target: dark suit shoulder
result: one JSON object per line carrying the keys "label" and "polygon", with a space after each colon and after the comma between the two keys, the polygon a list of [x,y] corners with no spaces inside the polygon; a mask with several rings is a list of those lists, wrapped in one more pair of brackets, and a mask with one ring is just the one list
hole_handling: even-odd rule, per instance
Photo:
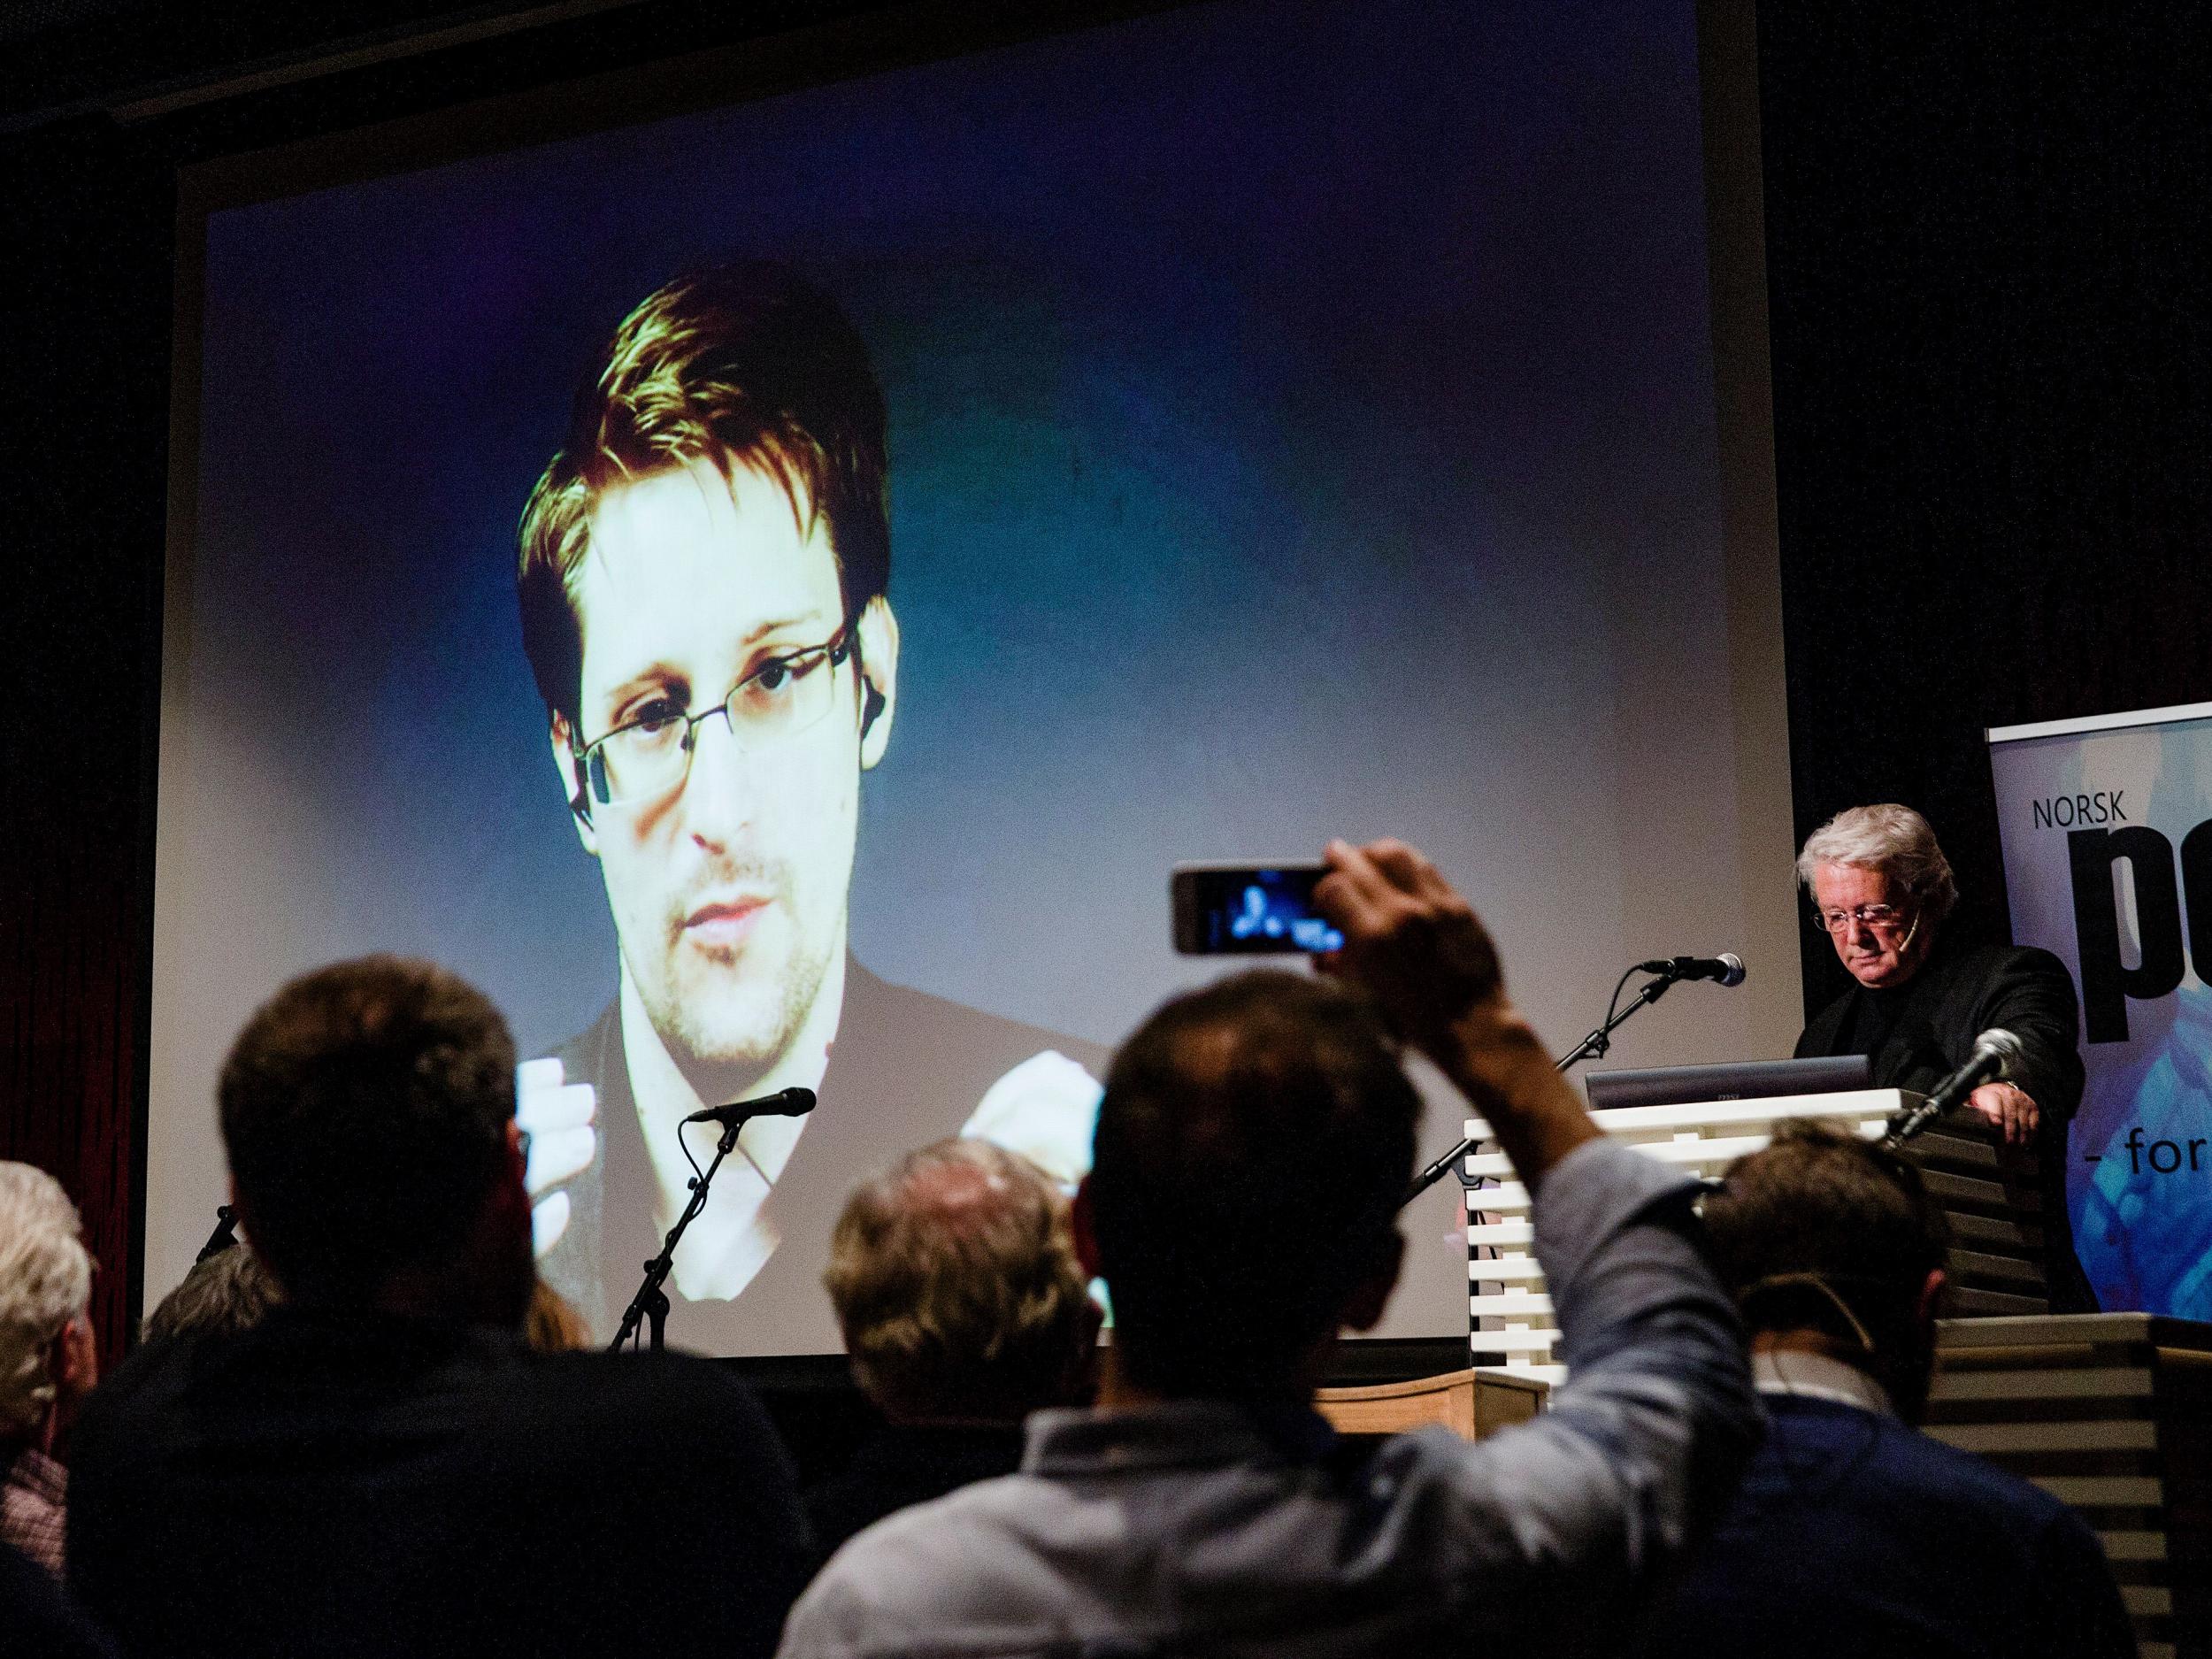
{"label": "dark suit shoulder", "polygon": [[1878,1418],[1856,1408],[1816,1399],[1769,1395],[1764,1400],[1773,1425],[1770,1457],[1782,1466],[1812,1448],[1827,1448],[1857,1461],[1872,1492],[1888,1491],[1900,1504],[1917,1509],[1919,1523],[1937,1528],[2001,1517],[2004,1525],[2000,1536],[2024,1550],[2042,1528],[2075,1523],[2073,1513],[2063,1502],[2026,1480],[1893,1419]]}
{"label": "dark suit shoulder", "polygon": [[1025,1442],[1021,1426],[933,1426],[887,1425],[864,1443],[844,1471],[809,1488],[803,1500],[825,1557],[859,1531],[897,1510],[933,1500],[975,1482],[1016,1472],[1021,1463]]}
{"label": "dark suit shoulder", "polygon": [[126,1418],[146,1402],[173,1389],[184,1356],[204,1338],[189,1334],[143,1342],[116,1366],[103,1372],[96,1387],[83,1404],[73,1432],[73,1445],[81,1449],[88,1438],[96,1440],[110,1422]]}
{"label": "dark suit shoulder", "polygon": [[764,1479],[789,1486],[793,1477],[786,1451],[757,1394],[744,1382],[711,1361],[683,1354],[640,1352],[614,1355],[589,1353],[529,1356],[519,1378],[522,1396],[514,1403],[541,1418],[521,1431],[531,1439],[550,1428],[572,1446],[569,1455],[587,1462],[603,1455],[618,1442],[640,1455],[663,1454],[680,1463],[703,1457],[754,1463]]}
{"label": "dark suit shoulder", "polygon": [[1839,1034],[1855,993],[1847,990],[1824,1006],[1806,1025],[1793,1049],[1793,1058],[1831,1057],[1838,1053]]}
{"label": "dark suit shoulder", "polygon": [[882,979],[852,958],[848,961],[844,1024],[856,1024],[862,1029],[876,1026],[914,1034],[921,1047],[945,1054],[966,1056],[980,1067],[1003,1071],[1034,1054],[1052,1048],[1097,1073],[1108,1056],[1108,1050],[1085,1040],[1007,1018]]}
{"label": "dark suit shoulder", "polygon": [[2000,944],[1984,944],[1962,952],[1941,965],[1950,976],[1967,982],[1982,983],[2036,980],[2063,983],[2070,989],[2072,979],[2062,961],[2050,951],[2039,947],[2024,947]]}
{"label": "dark suit shoulder", "polygon": [[[138,1651],[227,1655],[649,1651],[688,1642],[726,1655],[767,1655],[813,1555],[786,1455],[749,1390],[706,1363],[670,1356],[537,1356],[508,1334],[432,1322],[282,1310],[253,1333],[153,1352],[118,1374],[125,1387],[88,1415],[71,1492],[71,1575],[80,1594]],[[741,1586],[712,1573],[666,1573],[670,1538],[707,1538],[747,1568]]]}

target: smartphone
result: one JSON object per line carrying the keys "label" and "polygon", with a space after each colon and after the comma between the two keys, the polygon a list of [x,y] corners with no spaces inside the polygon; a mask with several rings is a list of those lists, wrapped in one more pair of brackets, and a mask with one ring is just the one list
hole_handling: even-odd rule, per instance
{"label": "smartphone", "polygon": [[1328,872],[1322,864],[1206,864],[1178,865],[1171,873],[1170,885],[1174,949],[1184,955],[1320,952],[1342,948],[1341,933],[1312,909],[1313,888]]}

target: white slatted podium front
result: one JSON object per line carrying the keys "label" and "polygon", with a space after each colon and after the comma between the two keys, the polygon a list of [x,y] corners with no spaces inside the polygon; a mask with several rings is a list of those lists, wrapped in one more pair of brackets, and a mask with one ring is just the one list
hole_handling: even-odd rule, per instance
{"label": "white slatted podium front", "polygon": [[[2135,1314],[2047,1315],[2044,1302],[2033,1161],[1999,1148],[1979,1125],[1950,1118],[1906,1148],[1952,1224],[1952,1309],[1976,1316],[1941,1322],[1927,1432],[2034,1481],[2076,1509],[2101,1538],[2146,1659],[2212,1659],[2212,1326]],[[1533,1246],[1529,1199],[1502,1153],[1477,1151],[1463,1161],[1469,1214],[1471,1351],[1476,1363],[1558,1385],[1568,1372],[1553,1358],[1558,1331]],[[1831,1119],[1875,1140],[1908,1097],[1894,1089],[1594,1111],[1607,1134],[1687,1173],[1715,1178],[1734,1159],[1767,1144],[1778,1122],[1807,1118]],[[1470,1118],[1465,1134],[1487,1140],[1487,1125]]]}
{"label": "white slatted podium front", "polygon": [[[2037,1169],[2032,1151],[2005,1148],[1979,1119],[1962,1110],[1909,1142],[1905,1155],[1920,1167],[1927,1189],[1948,1217],[1952,1233],[1947,1308],[1955,1317],[1973,1317],[2047,1314]],[[1502,1154],[1479,1150],[1465,1157],[1461,1173],[1469,1214],[1471,1351],[1476,1363],[1559,1382],[1565,1373],[1553,1358],[1558,1331],[1532,1250],[1529,1199]],[[1591,1115],[1608,1135],[1686,1173],[1717,1178],[1736,1158],[1767,1146],[1778,1122],[1811,1118],[1839,1122],[1869,1139],[1879,1138],[1895,1112],[1919,1098],[1893,1088],[1602,1110]],[[1471,1118],[1464,1133],[1477,1141],[1488,1140],[1487,1124]]]}
{"label": "white slatted podium front", "polygon": [[[1529,1196],[1502,1153],[1477,1150],[1463,1160],[1469,1219],[1471,1348],[1474,1363],[1558,1384],[1567,1372],[1552,1356],[1559,1332],[1534,1253]],[[1844,1124],[1869,1138],[1878,1138],[1905,1099],[1895,1088],[1839,1093],[1612,1109],[1591,1114],[1606,1134],[1688,1174],[1717,1178],[1734,1159],[1768,1145],[1774,1124],[1789,1119],[1820,1118]],[[1487,1123],[1471,1118],[1464,1134],[1484,1142],[1491,1138]]]}

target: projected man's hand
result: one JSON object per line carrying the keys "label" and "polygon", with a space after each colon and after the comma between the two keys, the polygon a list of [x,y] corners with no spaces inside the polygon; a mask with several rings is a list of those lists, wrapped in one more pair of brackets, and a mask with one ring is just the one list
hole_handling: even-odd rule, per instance
{"label": "projected man's hand", "polygon": [[1082,1066],[1053,1049],[1033,1056],[1001,1078],[987,1092],[961,1133],[964,1138],[983,1139],[1026,1157],[1070,1191],[1087,1173],[1102,1087]]}
{"label": "projected man's hand", "polygon": [[541,1257],[559,1240],[570,1218],[570,1199],[565,1192],[549,1191],[588,1167],[595,1151],[595,1092],[589,1084],[565,1084],[561,1060],[549,1056],[524,1063],[517,1068],[517,1125],[531,1137],[525,1180],[533,1205],[533,1241],[535,1253]]}

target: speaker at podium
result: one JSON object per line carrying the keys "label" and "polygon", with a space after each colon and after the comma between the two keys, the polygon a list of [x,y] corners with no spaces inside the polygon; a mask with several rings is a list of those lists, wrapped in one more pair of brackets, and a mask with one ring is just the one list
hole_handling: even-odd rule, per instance
{"label": "speaker at podium", "polygon": [[[1767,1145],[1779,1122],[1811,1118],[1839,1123],[1871,1141],[1886,1135],[1893,1118],[1922,1098],[1905,1090],[1870,1087],[1864,1056],[1592,1072],[1586,1080],[1593,1117],[1605,1133],[1690,1175],[1717,1179],[1732,1162]],[[2008,1147],[1975,1114],[1961,1109],[1900,1149],[1916,1165],[1951,1224],[1948,1312],[1956,1318],[2048,1313],[2035,1148]],[[1532,1246],[1529,1197],[1502,1153],[1479,1148],[1463,1160],[1468,1223],[1471,1363],[1558,1384],[1566,1374],[1553,1355],[1559,1333]],[[1464,1133],[1486,1143],[1488,1125],[1470,1118]]]}
{"label": "speaker at podium", "polygon": [[[2129,1313],[2049,1315],[2042,1251],[2041,1202],[2034,1148],[2008,1148],[1978,1116],[1960,1108],[1902,1145],[1951,1225],[1948,1317],[1939,1323],[1927,1432],[2030,1479],[2070,1505],[2100,1536],[2146,1659],[2212,1655],[2212,1487],[2204,1425],[2212,1419],[2212,1326]],[[1886,1135],[1894,1117],[1923,1098],[1904,1090],[1870,1088],[1864,1058],[1592,1072],[1586,1079],[1593,1116],[1606,1133],[1689,1174],[1717,1179],[1735,1159],[1766,1146],[1779,1123],[1811,1118],[1838,1123],[1872,1141]],[[1502,1155],[1479,1146],[1461,1169],[1469,1217],[1471,1355],[1481,1378],[1524,1377],[1556,1386],[1568,1374],[1554,1357],[1558,1332],[1533,1244],[1529,1198]],[[1487,1125],[1471,1118],[1465,1134],[1486,1143]]]}

